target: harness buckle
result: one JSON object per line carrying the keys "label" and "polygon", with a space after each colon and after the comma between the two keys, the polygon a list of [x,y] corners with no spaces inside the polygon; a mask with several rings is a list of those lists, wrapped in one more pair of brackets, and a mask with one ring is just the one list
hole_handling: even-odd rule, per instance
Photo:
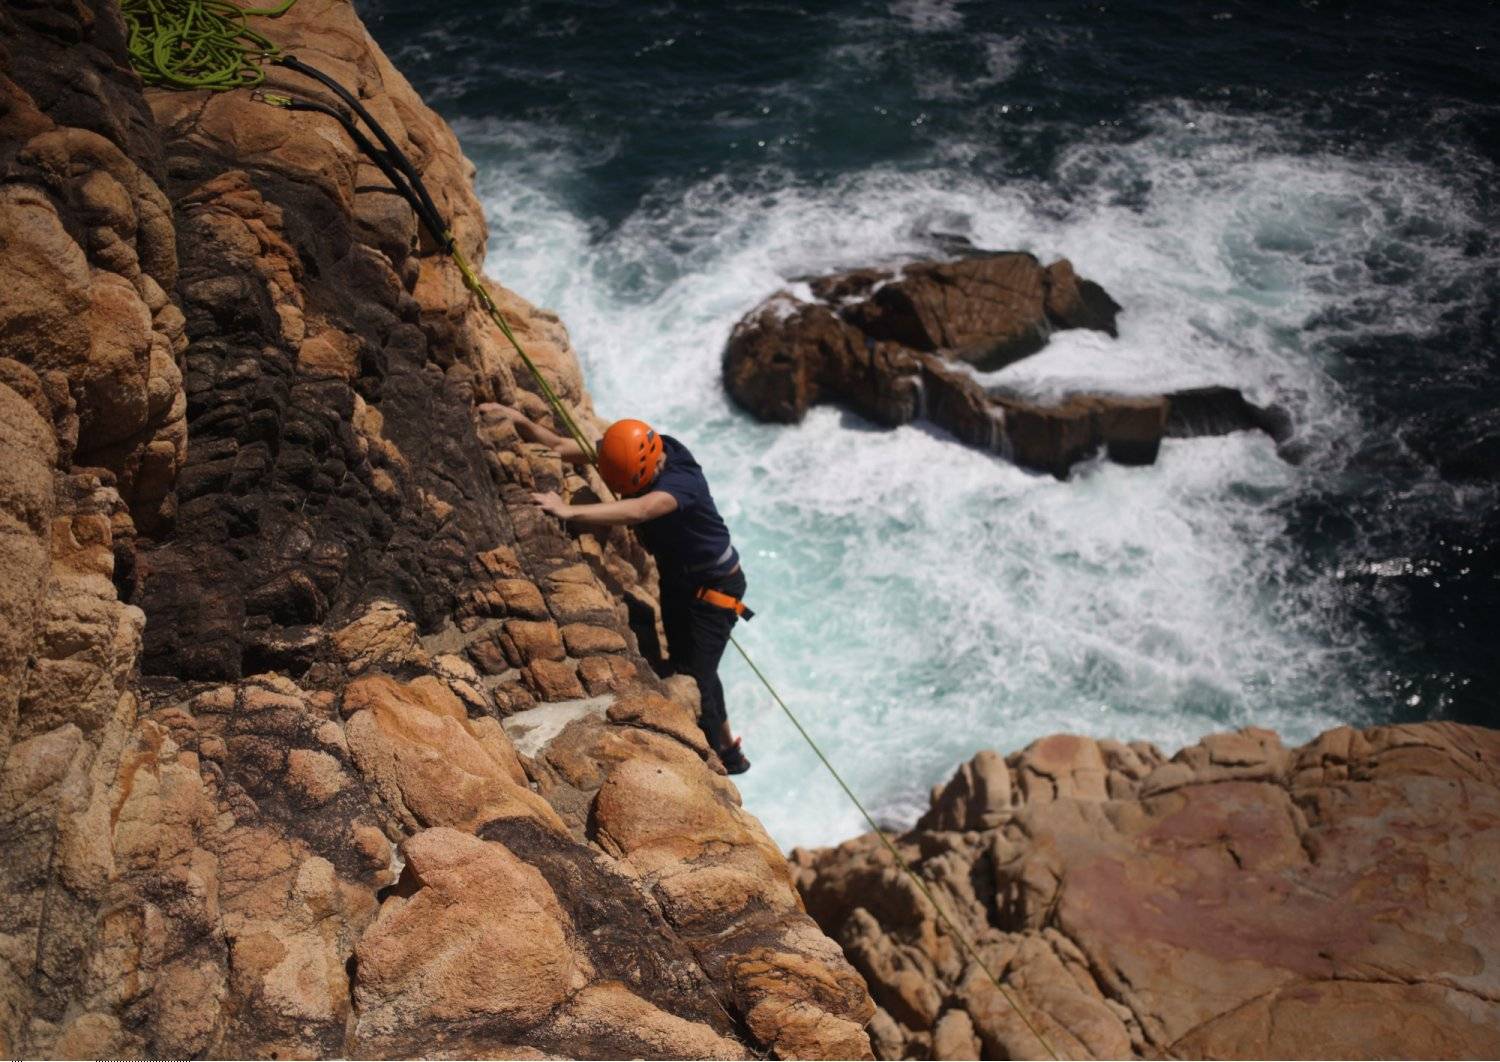
{"label": "harness buckle", "polygon": [[734,612],[748,621],[754,617],[755,613],[740,600],[722,592],[706,587],[699,587],[695,592],[694,596],[699,600],[716,607],[723,608]]}

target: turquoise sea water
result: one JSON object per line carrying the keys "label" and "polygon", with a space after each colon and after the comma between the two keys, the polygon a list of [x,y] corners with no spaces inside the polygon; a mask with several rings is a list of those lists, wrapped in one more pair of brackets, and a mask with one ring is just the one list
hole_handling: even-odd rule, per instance
{"label": "turquoise sea water", "polygon": [[[709,5],[536,3],[510,6],[361,0],[361,13],[400,67],[454,126],[472,159],[491,224],[490,273],[564,317],[601,414],[645,417],[690,445],[705,468],[744,557],[757,618],[739,637],[881,817],[909,822],[932,786],[980,747],[1009,751],[1055,730],[1155,741],[1170,751],[1208,731],[1257,723],[1299,742],[1332,725],[1434,717],[1495,721],[1496,493],[1494,479],[1443,471],[1453,440],[1483,436],[1497,381],[1494,140],[1500,125],[1492,8],[1417,16],[1395,6],[1267,5],[887,3]],[[1291,466],[1259,435],[1168,442],[1151,468],[1087,464],[1067,483],[1025,473],[919,424],[889,432],[827,407],[794,428],[759,425],[728,404],[719,382],[720,353],[733,322],[763,298],[805,274],[934,254],[934,231],[1071,260],[1124,304],[1119,339],[1069,332],[993,380],[1038,395],[1088,388],[1143,392],[1221,382],[1290,408],[1309,459]],[[830,842],[860,831],[860,821],[731,649],[723,671],[733,720],[756,766],[740,782],[746,802],[784,845]]]}

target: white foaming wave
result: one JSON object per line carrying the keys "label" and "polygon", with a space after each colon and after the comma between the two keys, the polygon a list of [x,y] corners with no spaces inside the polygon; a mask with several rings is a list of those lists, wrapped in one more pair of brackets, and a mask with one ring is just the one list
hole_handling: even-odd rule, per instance
{"label": "white foaming wave", "polygon": [[918,32],[934,32],[958,29],[963,23],[963,15],[958,9],[957,0],[895,0],[888,6],[891,14],[903,20]]}
{"label": "white foaming wave", "polygon": [[1013,37],[994,34],[983,34],[979,40],[983,47],[988,77],[977,80],[984,86],[999,84],[1011,79],[1024,65],[1023,55],[1024,39],[1020,37]]}
{"label": "white foaming wave", "polygon": [[[1154,740],[1169,750],[1212,730],[1257,723],[1302,741],[1328,725],[1375,721],[1381,701],[1363,648],[1326,608],[1324,576],[1294,567],[1276,503],[1309,488],[1313,471],[1283,464],[1263,435],[1165,442],[1157,465],[1138,469],[1089,462],[1067,484],[1032,475],[918,425],[885,432],[827,407],[791,428],[755,424],[729,407],[719,380],[719,354],[735,320],[793,277],[931,252],[918,233],[935,219],[961,222],[980,245],[1067,256],[1126,305],[1118,342],[1090,333],[1060,333],[1045,352],[997,375],[1008,387],[1166,389],[1216,381],[1290,404],[1296,419],[1347,435],[1363,431],[1325,371],[1325,339],[1375,280],[1347,263],[1394,239],[1446,270],[1447,244],[1403,234],[1402,195],[1442,203],[1442,181],[1422,169],[1394,164],[1380,183],[1356,161],[1276,150],[1271,132],[1244,126],[1204,143],[1201,113],[1132,144],[1076,148],[1060,168],[1066,189],[996,185],[959,173],[876,170],[810,188],[782,173],[710,178],[676,197],[665,189],[609,233],[571,215],[546,174],[490,171],[486,201],[497,233],[491,259],[521,292],[558,310],[570,328],[602,415],[645,415],[690,444],[705,467],[744,558],[758,617],[739,637],[879,815],[909,822],[930,787],[980,747],[1009,751],[1052,731]],[[783,844],[831,842],[864,827],[733,652],[723,668],[733,720],[757,766],[739,782],[747,803]],[[1399,327],[1422,325],[1415,293]],[[1259,135],[1259,153],[1225,142]]]}

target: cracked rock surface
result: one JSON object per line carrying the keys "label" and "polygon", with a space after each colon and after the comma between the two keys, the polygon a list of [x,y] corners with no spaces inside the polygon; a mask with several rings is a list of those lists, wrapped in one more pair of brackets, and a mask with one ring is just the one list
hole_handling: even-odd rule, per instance
{"label": "cracked rock surface", "polygon": [[[1065,1057],[1494,1057],[1500,1050],[1500,900],[1493,872],[1500,849],[1500,732],[1446,722],[1327,732],[1304,747],[1288,750],[1272,732],[1252,729],[1210,736],[1168,760],[1153,746],[1055,735],[1007,758],[983,751],[934,791],[929,812],[895,842],[1054,1049]],[[873,834],[833,848],[793,853],[808,909],[849,954],[880,1005],[870,1029],[879,1058],[1049,1058],[1043,1045],[976,964],[968,960]]]}

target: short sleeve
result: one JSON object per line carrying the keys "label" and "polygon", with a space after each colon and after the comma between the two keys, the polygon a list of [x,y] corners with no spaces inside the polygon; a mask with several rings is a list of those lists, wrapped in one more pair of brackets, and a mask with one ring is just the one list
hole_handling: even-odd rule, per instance
{"label": "short sleeve", "polygon": [[695,506],[699,500],[700,494],[696,478],[688,475],[675,474],[669,469],[653,489],[665,492],[672,496],[677,503],[680,510],[686,511]]}

